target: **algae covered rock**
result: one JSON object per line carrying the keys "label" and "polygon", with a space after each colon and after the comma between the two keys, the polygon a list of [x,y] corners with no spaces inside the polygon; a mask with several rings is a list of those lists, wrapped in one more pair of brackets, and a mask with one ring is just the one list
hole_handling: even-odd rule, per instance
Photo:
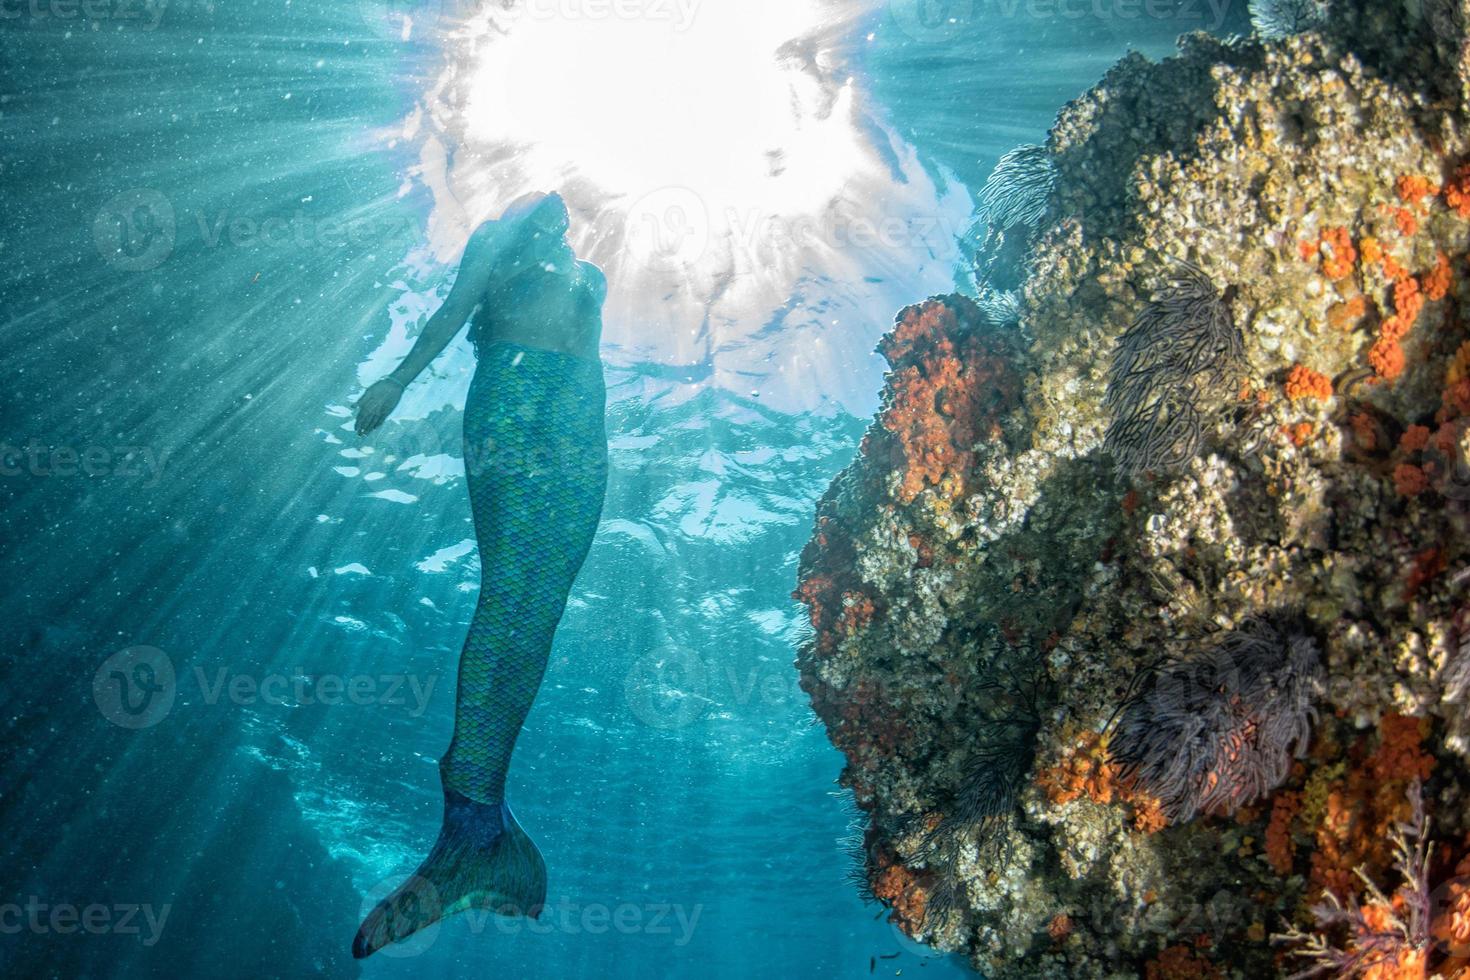
{"label": "algae covered rock", "polygon": [[1026,151],[1033,197],[1003,248],[982,249],[978,283],[1015,292],[1017,318],[955,294],[908,307],[880,348],[893,369],[860,456],[821,500],[796,595],[809,609],[813,634],[797,657],[803,685],[847,764],[841,778],[866,816],[861,876],[904,931],[941,949],[964,951],[988,977],[1279,976],[1309,970],[1449,977],[1470,966],[1470,329],[1470,143],[1464,5],[1427,2],[1339,5],[1313,31],[1272,40],[1184,37],[1177,57],[1155,64],[1132,54],[1059,116],[1041,159]]}

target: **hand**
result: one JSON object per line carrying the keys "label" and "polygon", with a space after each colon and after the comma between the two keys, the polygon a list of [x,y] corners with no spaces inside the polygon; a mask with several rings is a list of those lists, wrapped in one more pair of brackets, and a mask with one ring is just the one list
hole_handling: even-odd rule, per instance
{"label": "hand", "polygon": [[403,393],[403,387],[391,379],[386,378],[377,382],[366,390],[357,403],[358,414],[356,424],[356,433],[360,436],[366,435],[377,429],[396,407]]}

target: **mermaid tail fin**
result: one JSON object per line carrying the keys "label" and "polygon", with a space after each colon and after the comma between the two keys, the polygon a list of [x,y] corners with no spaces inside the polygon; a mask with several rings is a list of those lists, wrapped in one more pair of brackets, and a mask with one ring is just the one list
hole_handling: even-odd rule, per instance
{"label": "mermaid tail fin", "polygon": [[448,916],[474,907],[502,915],[539,917],[547,894],[545,862],[531,838],[522,829],[505,803],[482,804],[446,788],[445,814],[439,837],[427,858],[413,874],[366,917],[353,941],[353,957],[363,959],[392,942],[398,942]]}

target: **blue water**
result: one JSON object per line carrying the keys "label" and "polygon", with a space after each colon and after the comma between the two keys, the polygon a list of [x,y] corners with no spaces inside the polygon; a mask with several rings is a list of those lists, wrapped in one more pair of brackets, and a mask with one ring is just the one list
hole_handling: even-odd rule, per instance
{"label": "blue water", "polygon": [[[442,291],[446,270],[405,263],[426,232],[432,201],[411,179],[413,153],[368,137],[401,119],[439,68],[434,38],[402,43],[365,29],[364,3],[175,2],[163,8],[98,7],[106,16],[23,13],[0,21],[0,268],[5,476],[0,481],[0,621],[8,625],[0,652],[0,972],[61,977],[450,975],[674,977],[964,975],[964,964],[909,944],[846,881],[853,811],[834,783],[843,763],[812,716],[791,665],[803,618],[789,596],[816,498],[855,452],[881,379],[870,351],[897,305],[844,322],[854,358],[826,365],[859,395],[810,400],[813,377],[772,372],[736,386],[718,379],[721,357],[754,363],[786,340],[779,318],[695,363],[649,351],[608,358],[612,476],[603,525],[567,610],[544,687],[517,749],[509,795],[552,869],[545,925],[455,918],[418,943],[357,965],[347,953],[367,893],[412,868],[438,827],[440,800],[434,766],[451,730],[453,669],[479,577],[457,443],[467,364],[450,356],[414,418],[363,448],[342,430],[352,396],[390,331],[389,305]],[[845,22],[839,49],[878,113],[930,172],[973,193],[1004,150],[1042,137],[1059,103],[1081,92],[1130,46],[1162,55],[1184,22],[1013,18],[983,2],[945,41],[915,41],[881,5]],[[176,220],[165,259],[104,260],[98,218],[154,198],[164,194]],[[110,695],[109,669],[147,661],[159,693],[137,716]],[[803,278],[808,302],[863,310],[869,286],[829,275]],[[885,293],[921,300],[934,273],[886,272]],[[371,222],[372,236],[339,244],[319,223],[334,216]],[[289,224],[300,213],[313,225],[303,244]]]}

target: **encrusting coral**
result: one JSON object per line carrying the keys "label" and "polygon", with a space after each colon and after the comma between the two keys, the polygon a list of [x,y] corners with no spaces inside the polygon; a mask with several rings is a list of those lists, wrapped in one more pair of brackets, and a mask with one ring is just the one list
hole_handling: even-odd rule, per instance
{"label": "encrusting coral", "polygon": [[1470,963],[1470,323],[1470,9],[1459,0],[1336,2],[1327,18],[1279,39],[1184,37],[1178,56],[1155,64],[1133,53],[1060,114],[1045,145],[1025,157],[1039,188],[1008,229],[990,225],[977,261],[984,305],[955,294],[906,308],[880,349],[891,365],[879,413],[855,461],[822,498],[796,589],[812,628],[797,657],[803,686],[847,764],[840,780],[864,815],[859,874],[909,936],[963,954],[987,977],[1288,976],[1296,973],[1465,979]]}

